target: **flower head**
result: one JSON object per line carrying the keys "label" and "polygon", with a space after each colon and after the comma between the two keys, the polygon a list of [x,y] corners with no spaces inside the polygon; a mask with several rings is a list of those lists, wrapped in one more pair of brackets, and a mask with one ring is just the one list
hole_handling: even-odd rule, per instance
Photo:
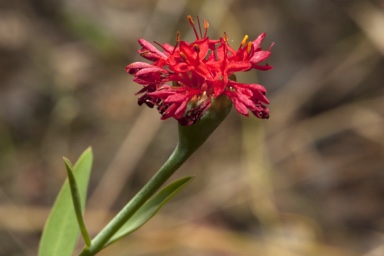
{"label": "flower head", "polygon": [[226,34],[218,40],[212,40],[207,35],[209,24],[205,19],[203,25],[204,31],[202,31],[199,19],[197,29],[191,16],[187,17],[197,39],[191,43],[180,40],[180,34],[177,33],[176,45],[172,46],[168,44],[157,44],[161,50],[144,39],[139,39],[139,43],[142,47],[138,52],[142,57],[152,62],[135,62],[126,66],[126,71],[134,76],[134,81],[144,87],[137,93],[139,105],[145,104],[151,108],[156,106],[161,115],[161,119],[174,118],[182,125],[190,125],[196,123],[211,106],[212,102],[221,95],[228,97],[233,103],[236,110],[241,114],[247,116],[249,111],[259,118],[269,118],[269,111],[265,104],[270,104],[266,96],[266,89],[261,85],[240,83],[235,80],[235,73],[248,71],[253,69],[268,70],[273,68],[267,64],[260,64],[269,58],[273,44],[266,50],[262,50],[261,44],[267,34],[263,33],[253,41],[248,41],[247,34],[236,51],[230,47]]}

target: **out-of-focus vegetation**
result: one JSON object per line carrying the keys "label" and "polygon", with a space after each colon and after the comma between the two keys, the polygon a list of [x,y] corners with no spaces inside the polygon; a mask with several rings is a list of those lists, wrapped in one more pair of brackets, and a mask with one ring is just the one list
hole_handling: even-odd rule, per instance
{"label": "out-of-focus vegetation", "polygon": [[62,156],[75,160],[86,147],[92,145],[95,157],[86,216],[87,224],[93,235],[116,212],[161,165],[171,152],[176,142],[176,121],[160,121],[156,111],[137,107],[134,93],[140,89],[124,71],[125,65],[139,59],[137,38],[174,44],[176,31],[180,31],[183,39],[194,39],[186,18],[188,14],[208,19],[212,38],[227,32],[232,46],[236,48],[247,33],[252,40],[262,32],[268,33],[264,47],[275,41],[269,63],[275,68],[267,72],[251,72],[237,78],[241,81],[261,83],[268,89],[271,113],[270,120],[258,120],[254,117],[244,118],[233,112],[202,148],[181,168],[176,177],[195,175],[195,180],[140,231],[105,251],[100,255],[166,255],[249,256],[258,255],[285,256],[294,255],[367,256],[384,255],[384,86],[384,5],[382,1],[300,0],[269,1],[265,0],[150,0],[144,1],[126,0],[93,1],[87,0],[30,0],[0,1],[0,255],[35,255],[44,221],[66,174]]}

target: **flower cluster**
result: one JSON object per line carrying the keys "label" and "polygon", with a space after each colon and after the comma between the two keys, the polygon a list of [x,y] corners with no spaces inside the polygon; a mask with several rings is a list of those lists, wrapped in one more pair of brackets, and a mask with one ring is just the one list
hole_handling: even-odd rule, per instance
{"label": "flower cluster", "polygon": [[267,70],[273,68],[267,64],[260,63],[268,59],[273,43],[267,51],[260,48],[266,33],[261,34],[253,41],[248,41],[247,34],[236,51],[229,46],[226,34],[218,40],[209,39],[207,35],[209,24],[204,20],[204,34],[202,30],[198,19],[198,31],[192,18],[188,16],[189,22],[194,31],[196,38],[194,42],[190,43],[181,40],[178,32],[175,46],[155,43],[162,49],[160,50],[144,39],[138,39],[142,48],[138,51],[140,55],[153,63],[135,62],[126,67],[126,71],[134,76],[134,81],[144,87],[136,94],[140,96],[138,100],[139,105],[145,104],[150,107],[156,106],[161,115],[161,119],[174,118],[182,125],[190,125],[196,123],[210,106],[213,100],[222,95],[227,96],[233,103],[236,110],[241,114],[247,116],[250,110],[257,118],[269,118],[269,111],[265,104],[269,104],[265,88],[261,85],[240,83],[236,81],[234,73],[248,71],[252,69]]}

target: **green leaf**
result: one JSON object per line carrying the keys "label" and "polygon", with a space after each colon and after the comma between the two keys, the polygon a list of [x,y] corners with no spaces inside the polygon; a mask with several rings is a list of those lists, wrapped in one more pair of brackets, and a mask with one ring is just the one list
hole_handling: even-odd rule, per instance
{"label": "green leaf", "polygon": [[[56,199],[46,223],[43,232],[40,242],[38,256],[72,256],[78,239],[79,229],[73,205],[70,188],[67,180],[63,185]],[[91,148],[87,148],[79,158],[73,169],[74,174],[78,185],[78,189],[82,211],[84,212],[87,189],[92,166],[93,156]]]}
{"label": "green leaf", "polygon": [[75,212],[79,227],[85,243],[87,248],[91,246],[91,242],[85,223],[83,216],[83,212],[84,207],[82,207],[81,198],[79,191],[79,190],[72,166],[71,162],[68,159],[64,158],[64,161],[66,166],[69,184],[71,192],[72,200]]}
{"label": "green leaf", "polygon": [[185,177],[170,184],[164,188],[154,196],[150,199],[129,219],[111,238],[104,247],[105,247],[118,240],[132,233],[138,229],[153,217],[163,206],[183,188],[191,181],[193,177]]}

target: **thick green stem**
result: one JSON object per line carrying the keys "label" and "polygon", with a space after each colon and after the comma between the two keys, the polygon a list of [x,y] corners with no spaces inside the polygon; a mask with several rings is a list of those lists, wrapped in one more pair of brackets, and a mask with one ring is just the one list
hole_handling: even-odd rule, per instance
{"label": "thick green stem", "polygon": [[179,126],[179,141],[174,151],[168,160],[160,169],[149,181],[133,198],[107,225],[92,241],[90,248],[84,248],[80,255],[81,256],[92,256],[105,247],[109,240],[130,218],[171,176],[189,157],[194,152],[198,149],[225,118],[231,109],[231,102],[225,97],[216,99],[210,108],[200,121],[193,125],[189,126]]}

